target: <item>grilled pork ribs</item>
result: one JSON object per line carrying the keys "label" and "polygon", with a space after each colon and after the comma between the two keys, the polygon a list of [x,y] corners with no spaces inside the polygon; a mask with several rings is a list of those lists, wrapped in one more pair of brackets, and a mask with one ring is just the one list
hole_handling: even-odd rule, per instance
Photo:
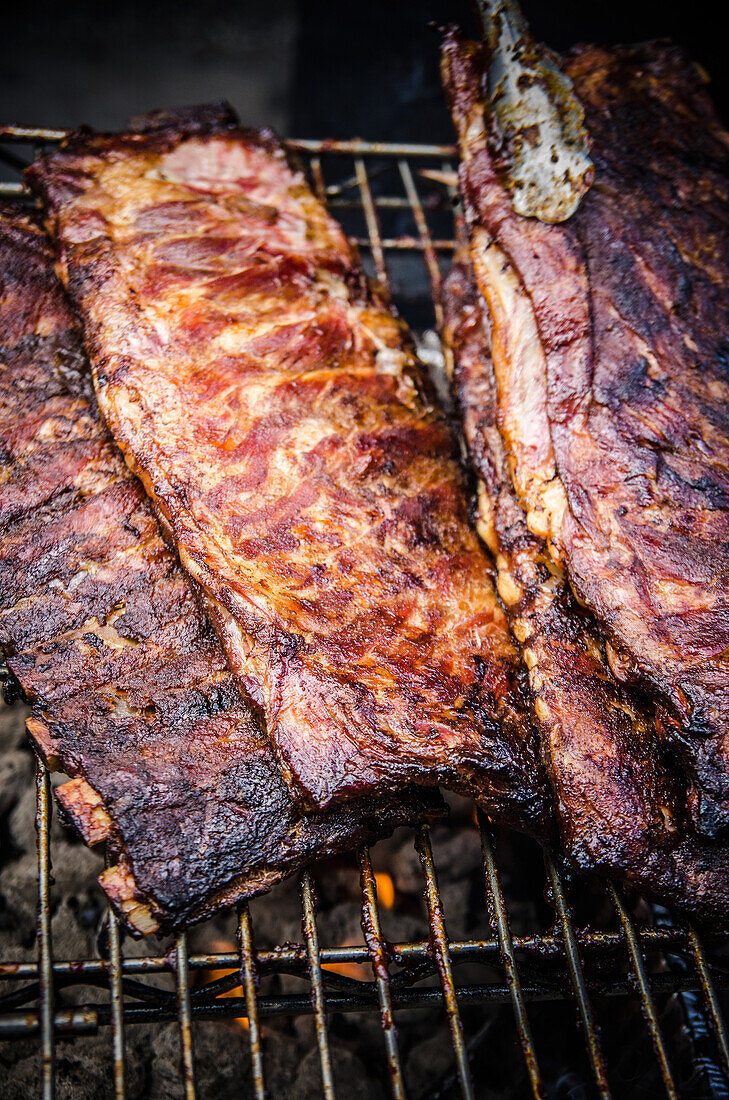
{"label": "grilled pork ribs", "polygon": [[217,907],[260,892],[312,860],[377,839],[399,825],[439,816],[442,807],[435,793],[407,790],[376,801],[361,798],[326,812],[301,815],[283,781],[257,715],[245,701],[175,555],[167,548],[144,488],[129,471],[99,415],[77,321],[55,275],[52,247],[31,213],[2,206],[0,222],[0,640],[7,663],[34,707],[28,730],[50,766],[74,777],[55,794],[88,843],[107,840],[113,863],[101,876],[101,884],[134,935],[200,920]]}
{"label": "grilled pork ribs", "polygon": [[377,288],[368,287],[355,251],[272,135],[241,130],[231,117],[204,110],[143,120],[139,129],[111,136],[79,132],[31,168],[30,181],[43,197],[49,229],[57,244],[63,279],[82,317],[100,408],[122,450],[170,527],[185,569],[200,585],[232,668],[245,689],[263,710],[269,735],[296,795],[310,808],[412,782],[442,785],[473,796],[497,818],[543,836],[547,830],[547,786],[517,678],[517,656],[492,584],[491,567],[468,521],[464,485],[450,432],[432,397],[405,330]]}
{"label": "grilled pork ribs", "polygon": [[543,754],[556,797],[556,810],[563,849],[575,866],[629,881],[643,893],[706,920],[722,924],[729,918],[729,853],[725,845],[694,835],[686,813],[684,788],[656,730],[653,706],[613,676],[595,617],[577,605],[562,568],[551,557],[544,537],[529,530],[525,509],[512,484],[506,449],[498,425],[496,381],[491,360],[490,318],[478,292],[468,255],[457,258],[444,285],[445,337],[453,352],[454,390],[470,460],[478,482],[478,529],[498,562],[497,585],[528,674],[534,717],[540,732]]}
{"label": "grilled pork ribs", "polygon": [[498,422],[515,488],[532,535],[545,539],[552,561],[564,568],[577,599],[591,609],[607,642],[609,664],[616,679],[648,691],[658,703],[661,736],[671,743],[689,777],[688,803],[697,829],[709,837],[723,835],[729,825],[729,384],[726,337],[729,328],[729,144],[698,73],[677,48],[659,43],[617,48],[580,47],[565,59],[565,70],[584,109],[595,178],[576,211],[564,224],[547,224],[514,213],[490,119],[486,50],[451,30],[443,50],[444,80],[459,138],[461,188],[469,224],[471,259],[491,319]]}

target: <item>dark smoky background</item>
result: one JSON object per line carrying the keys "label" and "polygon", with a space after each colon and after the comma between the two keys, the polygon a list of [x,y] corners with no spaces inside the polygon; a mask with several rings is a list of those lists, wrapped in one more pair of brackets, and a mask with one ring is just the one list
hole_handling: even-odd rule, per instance
{"label": "dark smoky background", "polygon": [[[357,3],[329,0],[211,0],[195,5],[174,3],[170,0],[101,4],[83,0],[66,3],[31,0],[6,10],[0,42],[0,122],[67,127],[83,122],[102,128],[119,127],[129,115],[152,109],[227,97],[248,125],[271,125],[290,136],[358,136],[388,140],[437,141],[451,140],[451,126],[439,89],[435,25],[455,21],[474,29],[475,13],[468,0],[366,0]],[[718,30],[719,5],[704,1],[690,7],[649,2],[597,4],[573,0],[525,0],[523,6],[536,34],[559,50],[579,41],[618,42],[672,36],[711,74],[714,94],[725,118],[729,115],[729,81],[723,37]]]}

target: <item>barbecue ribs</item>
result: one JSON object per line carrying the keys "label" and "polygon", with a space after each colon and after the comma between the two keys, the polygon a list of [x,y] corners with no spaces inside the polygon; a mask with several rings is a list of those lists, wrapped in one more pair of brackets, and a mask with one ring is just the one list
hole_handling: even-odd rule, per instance
{"label": "barbecue ribs", "polygon": [[376,804],[363,800],[307,817],[297,811],[254,713],[244,700],[175,556],[167,548],[143,488],[126,467],[99,417],[77,323],[54,273],[52,248],[32,216],[3,206],[0,213],[0,642],[9,666],[34,706],[28,729],[49,764],[75,777],[55,792],[89,844],[108,839],[115,863],[100,876],[102,884],[133,934],[180,925],[242,897],[257,894],[312,859],[368,842],[398,825],[438,814],[438,799],[410,791]]}
{"label": "barbecue ribs", "polygon": [[514,482],[531,532],[546,539],[554,561],[564,564],[577,598],[592,610],[607,640],[610,665],[618,679],[644,686],[660,704],[661,731],[680,754],[690,779],[689,803],[696,824],[706,835],[719,835],[729,827],[729,514],[729,375],[727,365],[729,311],[729,139],[720,126],[698,74],[676,48],[658,43],[609,50],[582,46],[564,61],[584,110],[595,180],[572,217],[562,225],[548,225],[515,214],[491,128],[484,49],[453,32],[447,35],[443,56],[444,79],[460,141],[462,191],[470,225],[471,253],[478,284],[493,321],[493,359],[498,391],[498,420]]}
{"label": "barbecue ribs", "polygon": [[629,880],[643,892],[701,918],[722,923],[729,921],[729,855],[725,846],[689,835],[685,818],[684,795],[656,732],[651,708],[612,676],[602,640],[591,615],[577,606],[560,567],[550,558],[545,539],[529,530],[523,505],[512,486],[505,449],[497,422],[496,387],[490,352],[490,328],[487,312],[477,293],[472,268],[467,258],[457,259],[444,285],[445,337],[453,350],[455,394],[472,465],[478,479],[478,529],[497,560],[497,586],[528,671],[536,721],[540,730],[544,757],[553,783],[563,848],[577,867]]}
{"label": "barbecue ribs", "polygon": [[144,481],[174,535],[184,567],[201,585],[232,668],[265,714],[268,731],[293,787],[309,807],[406,782],[440,783],[472,796],[500,819],[541,834],[545,829],[546,783],[515,677],[517,657],[493,589],[489,563],[468,523],[463,485],[450,434],[432,399],[405,332],[378,290],[368,287],[355,252],[272,135],[241,130],[226,115],[197,111],[147,120],[135,131],[110,136],[79,132],[33,167],[28,178],[44,199],[48,225],[58,245],[63,278],[82,316],[101,410],[131,466]]}

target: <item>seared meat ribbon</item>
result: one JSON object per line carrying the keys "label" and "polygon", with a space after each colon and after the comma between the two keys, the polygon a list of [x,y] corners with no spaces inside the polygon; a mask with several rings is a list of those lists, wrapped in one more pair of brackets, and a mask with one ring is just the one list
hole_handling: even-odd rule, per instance
{"label": "seared meat ribbon", "polygon": [[34,707],[27,728],[48,765],[73,777],[54,792],[88,844],[107,840],[112,864],[99,876],[102,885],[133,935],[180,926],[235,900],[259,893],[311,860],[376,839],[398,825],[439,815],[438,797],[410,790],[377,802],[362,799],[326,812],[304,815],[295,806],[257,718],[243,697],[175,555],[166,547],[145,490],[127,468],[99,415],[78,324],[55,274],[52,247],[32,215],[9,207],[0,207],[0,643],[5,659]]}
{"label": "seared meat ribbon", "polygon": [[561,567],[550,557],[545,538],[529,530],[525,509],[511,482],[507,452],[498,426],[496,384],[491,357],[491,335],[489,314],[478,294],[468,254],[458,257],[444,285],[445,337],[454,354],[454,389],[470,460],[478,480],[478,526],[498,565],[497,585],[528,672],[535,717],[541,736],[544,757],[556,795],[556,807],[564,850],[576,867],[627,880],[646,894],[701,918],[723,924],[729,919],[729,853],[725,845],[693,836],[686,822],[685,792],[656,732],[652,705],[613,677],[595,618],[576,603]]}
{"label": "seared meat ribbon", "polygon": [[729,824],[729,378],[727,363],[729,320],[729,139],[717,118],[699,73],[675,47],[661,43],[616,48],[580,47],[563,59],[563,68],[583,108],[593,177],[575,212],[560,225],[520,216],[514,209],[508,135],[499,132],[496,108],[502,85],[490,87],[493,71],[489,49],[449,31],[443,50],[444,81],[459,137],[461,187],[469,224],[471,255],[479,288],[490,312],[499,427],[529,532],[545,540],[552,559],[565,567],[577,599],[592,610],[606,639],[609,664],[618,680],[645,688],[658,703],[662,736],[674,746],[690,779],[688,802],[697,828],[710,837],[725,833]]}
{"label": "seared meat ribbon", "polygon": [[474,797],[499,819],[540,834],[545,827],[546,782],[516,677],[517,655],[493,586],[489,562],[471,526],[452,436],[432,399],[404,328],[377,288],[369,288],[353,248],[271,134],[243,130],[228,116],[203,109],[149,120],[123,134],[76,133],[32,168],[28,178],[44,199],[48,227],[58,246],[61,274],[82,317],[100,408],[132,469],[139,474],[173,534],[183,565],[200,586],[233,670],[244,688],[263,709],[269,735],[296,794],[310,807],[413,782],[444,785]]}

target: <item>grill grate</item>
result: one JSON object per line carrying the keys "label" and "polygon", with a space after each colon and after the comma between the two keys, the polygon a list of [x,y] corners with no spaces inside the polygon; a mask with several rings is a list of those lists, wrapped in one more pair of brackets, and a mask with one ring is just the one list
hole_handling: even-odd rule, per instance
{"label": "grill grate", "polygon": [[[260,1100],[267,1096],[261,1021],[272,1016],[314,1014],[323,1094],[328,1100],[337,1094],[329,1042],[329,1020],[333,1013],[379,1012],[392,1097],[407,1096],[394,1013],[402,1009],[444,1007],[453,1050],[455,1072],[432,1095],[476,1096],[469,1056],[480,1036],[467,1040],[461,1010],[474,1005],[511,1005],[529,1091],[537,1098],[547,1092],[527,1006],[543,1001],[571,1001],[590,1077],[581,1091],[609,1098],[611,1073],[602,1047],[596,1009],[604,1013],[616,997],[638,999],[666,1096],[676,1097],[675,1055],[665,1022],[669,1000],[695,993],[713,1042],[715,1071],[700,1087],[692,1081],[692,1096],[729,1096],[729,1046],[719,991],[729,988],[729,937],[707,936],[706,947],[693,926],[679,921],[637,922],[623,892],[611,884],[607,890],[615,921],[614,930],[600,931],[579,925],[564,868],[547,855],[544,881],[555,921],[548,934],[512,934],[491,823],[480,811],[474,818],[479,834],[491,936],[482,940],[449,940],[428,827],[418,830],[414,840],[422,874],[429,928],[426,939],[392,945],[383,936],[375,876],[369,850],[358,852],[364,945],[340,947],[321,946],[317,929],[317,904],[312,873],[305,871],[300,881],[303,943],[256,951],[250,908],[244,903],[238,909],[238,953],[190,954],[183,933],[169,953],[124,959],[118,919],[108,911],[108,957],[63,961],[54,959],[51,938],[51,784],[44,764],[37,763],[38,924],[35,960],[0,964],[0,978],[17,986],[0,998],[0,1038],[38,1037],[44,1098],[54,1097],[56,1043],[62,1036],[92,1034],[109,1027],[115,1097],[125,1097],[125,1029],[133,1024],[178,1020],[182,1085],[188,1100],[196,1096],[194,1021],[246,1018],[254,1094]],[[455,246],[453,147],[370,143],[355,141],[290,141],[289,145],[305,162],[315,189],[360,246],[367,266],[389,290],[416,331],[440,326],[439,292],[445,265]],[[63,132],[28,128],[0,129],[0,157],[14,176],[25,162],[16,147],[34,152],[63,137]],[[309,995],[259,992],[259,976],[279,973],[308,977]],[[457,983],[455,971],[469,961],[493,968],[479,983]],[[359,980],[325,969],[334,963],[369,964],[374,980]],[[63,1008],[57,994],[71,985],[86,987],[88,1000],[81,1007]],[[24,198],[24,186],[18,177],[0,185],[0,196]],[[175,994],[144,981],[166,973],[174,974]],[[208,971],[229,971],[192,988],[191,976]],[[683,960],[679,968],[669,966],[668,957]],[[422,985],[435,974],[437,985]],[[240,986],[244,996],[228,995]]]}

